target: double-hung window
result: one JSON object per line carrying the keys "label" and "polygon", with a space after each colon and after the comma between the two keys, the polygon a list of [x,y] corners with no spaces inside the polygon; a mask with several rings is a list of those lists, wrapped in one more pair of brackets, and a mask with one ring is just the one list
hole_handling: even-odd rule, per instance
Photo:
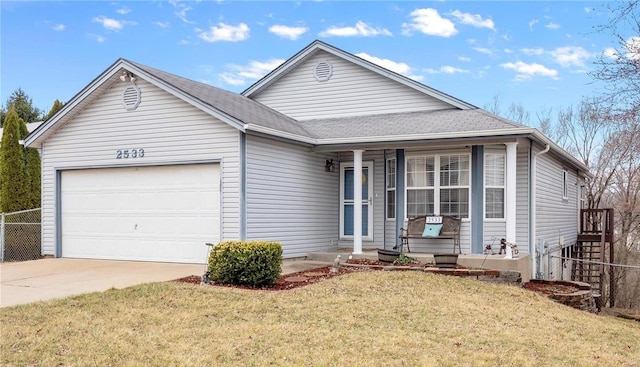
{"label": "double-hung window", "polygon": [[485,198],[485,218],[490,219],[505,219],[505,183],[506,177],[505,173],[506,163],[506,157],[504,153],[486,153],[484,157],[484,176]]}
{"label": "double-hung window", "polygon": [[407,204],[406,211],[408,217],[437,214],[444,215],[450,215],[468,219],[469,212],[470,154],[453,154],[448,155],[413,156],[407,158],[407,193]]}

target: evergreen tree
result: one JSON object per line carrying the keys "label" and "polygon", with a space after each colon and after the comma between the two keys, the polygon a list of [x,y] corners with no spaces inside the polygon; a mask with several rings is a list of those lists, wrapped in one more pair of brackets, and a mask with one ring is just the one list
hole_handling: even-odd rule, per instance
{"label": "evergreen tree", "polygon": [[54,114],[62,108],[64,104],[60,101],[57,99],[56,99],[53,104],[52,108],[51,109],[45,118],[45,120],[47,120],[51,118]]}
{"label": "evergreen tree", "polygon": [[0,187],[0,212],[12,212],[26,209],[30,206],[31,198],[29,191],[29,182],[26,173],[26,166],[25,153],[23,148],[19,143],[21,136],[21,124],[25,124],[17,115],[15,108],[11,107],[6,116],[0,148],[0,180],[2,184]]}
{"label": "evergreen tree", "polygon": [[[29,204],[29,206],[23,209],[39,208],[41,204],[41,162],[38,150],[35,148],[26,148],[25,146],[24,150],[26,167],[25,165],[25,172],[28,182],[29,200],[24,202]],[[24,121],[20,120],[20,139],[25,140],[29,133],[28,129]]]}
{"label": "evergreen tree", "polygon": [[[40,121],[44,117],[43,113],[40,109],[33,107],[32,100],[20,87],[8,97],[6,104],[6,110],[8,111],[13,107],[19,118],[23,119],[26,123]],[[3,126],[5,121],[8,117],[8,113],[2,113],[0,116],[0,127]]]}

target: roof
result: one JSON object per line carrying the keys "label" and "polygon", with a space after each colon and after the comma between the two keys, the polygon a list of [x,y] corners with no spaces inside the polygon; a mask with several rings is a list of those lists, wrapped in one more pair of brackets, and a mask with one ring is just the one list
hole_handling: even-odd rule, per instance
{"label": "roof", "polygon": [[[562,158],[581,170],[588,172],[587,167],[536,129],[507,120],[362,59],[319,41],[315,41],[241,94],[231,92],[206,84],[187,79],[155,68],[124,59],[119,59],[71,99],[52,117],[44,122],[27,137],[24,144],[31,146],[43,141],[118,81],[123,71],[128,71],[173,95],[217,118],[242,132],[260,134],[287,139],[296,143],[327,147],[345,144],[368,144],[384,142],[410,142],[440,139],[459,139],[510,136],[530,137],[544,145],[550,145]],[[452,105],[452,109],[322,119],[298,121],[260,103],[250,97],[280,78],[300,62],[317,50],[325,50],[448,103]]]}

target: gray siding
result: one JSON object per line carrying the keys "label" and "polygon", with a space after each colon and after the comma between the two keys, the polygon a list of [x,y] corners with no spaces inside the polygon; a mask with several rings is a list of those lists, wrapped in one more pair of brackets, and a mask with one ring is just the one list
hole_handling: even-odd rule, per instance
{"label": "gray siding", "polygon": [[[295,119],[302,120],[335,117],[429,110],[452,108],[452,106],[378,74],[326,52],[321,51],[299,65],[264,91],[254,97],[258,101]],[[330,80],[320,83],[313,77],[316,63],[327,60],[333,65],[333,73]]]}
{"label": "gray siding", "polygon": [[333,158],[336,162],[336,155],[312,153],[308,148],[263,138],[248,136],[246,146],[246,183],[246,201],[247,239],[252,240],[262,239],[282,242],[284,252],[283,256],[287,258],[305,256],[310,252],[327,250],[335,247],[339,236],[339,170],[332,172],[325,172],[325,160]]}
{"label": "gray siding", "polygon": [[[538,156],[537,165],[536,183],[537,187],[536,204],[536,236],[538,240],[543,239],[549,245],[559,245],[561,235],[566,243],[572,243],[576,241],[579,215],[577,205],[578,180],[576,172],[568,168],[568,197],[565,201],[562,196],[562,186],[563,164],[551,152]],[[541,150],[536,148],[536,152]]]}
{"label": "gray siding", "polygon": [[[43,235],[43,254],[54,255],[56,244],[56,171],[68,168],[108,167],[196,162],[201,161],[220,161],[222,178],[221,213],[223,220],[221,227],[221,239],[234,239],[239,237],[240,208],[239,199],[239,131],[147,82],[140,80],[137,84],[141,91],[141,103],[135,111],[126,111],[121,102],[121,95],[124,85],[119,83],[101,95],[44,143],[42,147]],[[144,148],[145,158],[127,159],[116,159],[116,149]]]}

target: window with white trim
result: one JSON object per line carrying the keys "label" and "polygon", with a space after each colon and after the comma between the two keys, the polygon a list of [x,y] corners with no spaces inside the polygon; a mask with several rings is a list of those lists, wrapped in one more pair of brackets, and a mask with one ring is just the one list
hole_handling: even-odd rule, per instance
{"label": "window with white trim", "polygon": [[407,200],[406,212],[408,217],[413,217],[432,214],[449,215],[468,219],[469,212],[470,154],[452,154],[450,155],[416,156],[407,158],[406,180],[407,184],[406,192]]}
{"label": "window with white trim", "polygon": [[562,189],[562,198],[564,199],[568,199],[568,172],[565,170],[563,170]]}
{"label": "window with white trim", "polygon": [[585,185],[581,185],[580,188],[580,209],[585,209],[586,207],[586,189]]}
{"label": "window with white trim", "polygon": [[485,218],[490,219],[505,219],[505,198],[506,176],[505,172],[506,164],[506,155],[503,153],[486,153],[484,156],[484,181],[485,197],[484,201],[485,205]]}
{"label": "window with white trim", "polygon": [[396,205],[396,158],[392,158],[386,160],[386,219],[395,219]]}

